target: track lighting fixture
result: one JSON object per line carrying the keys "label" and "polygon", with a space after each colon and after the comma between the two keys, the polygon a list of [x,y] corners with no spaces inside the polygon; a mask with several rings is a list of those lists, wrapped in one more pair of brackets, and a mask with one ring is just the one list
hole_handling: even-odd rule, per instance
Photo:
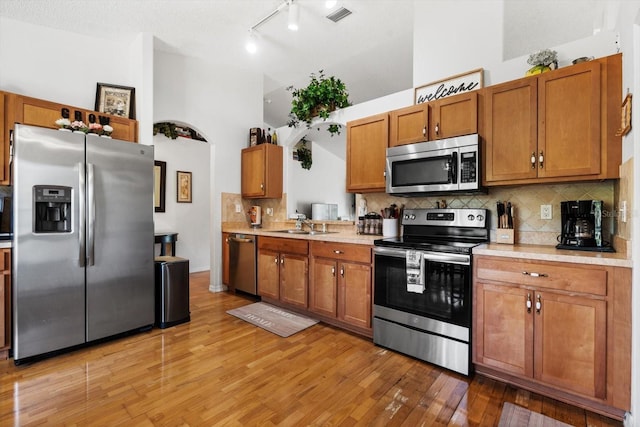
{"label": "track lighting fixture", "polygon": [[299,27],[299,7],[296,0],[284,0],[277,8],[261,19],[249,28],[249,34],[246,46],[247,51],[254,54],[257,50],[257,36],[256,29],[281,11],[286,7],[288,7],[288,19],[287,26],[290,31],[297,31]]}
{"label": "track lighting fixture", "polygon": [[293,0],[289,0],[288,23],[288,29],[292,31],[297,31],[299,27],[298,21],[299,19],[299,8],[298,4],[293,2]]}
{"label": "track lighting fixture", "polygon": [[245,47],[248,52],[254,55],[257,51],[257,36],[253,29],[250,29],[249,32],[247,41]]}

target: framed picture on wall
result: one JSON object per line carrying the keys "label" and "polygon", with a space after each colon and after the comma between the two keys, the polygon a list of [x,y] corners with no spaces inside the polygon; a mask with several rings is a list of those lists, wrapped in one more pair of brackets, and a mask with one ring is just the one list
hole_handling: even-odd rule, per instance
{"label": "framed picture on wall", "polygon": [[177,203],[192,203],[192,173],[183,171],[177,171]]}
{"label": "framed picture on wall", "polygon": [[95,111],[131,119],[135,119],[135,88],[131,87],[115,85],[104,83],[97,83],[96,99],[95,104]]}
{"label": "framed picture on wall", "polygon": [[165,212],[165,204],[166,182],[166,162],[162,161],[154,161],[154,206],[155,212]]}

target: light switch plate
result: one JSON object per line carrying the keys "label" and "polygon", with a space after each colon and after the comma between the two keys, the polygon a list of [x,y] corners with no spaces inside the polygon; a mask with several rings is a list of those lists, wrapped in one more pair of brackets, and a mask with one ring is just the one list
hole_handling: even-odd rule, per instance
{"label": "light switch plate", "polygon": [[237,213],[241,213],[242,211],[242,205],[240,204],[235,204],[235,212]]}
{"label": "light switch plate", "polygon": [[541,219],[550,220],[552,219],[552,205],[540,205],[540,215]]}

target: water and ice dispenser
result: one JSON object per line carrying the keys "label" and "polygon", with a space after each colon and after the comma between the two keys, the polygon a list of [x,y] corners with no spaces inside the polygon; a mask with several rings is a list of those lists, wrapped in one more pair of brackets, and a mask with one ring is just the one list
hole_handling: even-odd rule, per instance
{"label": "water and ice dispenser", "polygon": [[60,233],[71,232],[72,216],[72,210],[71,206],[72,196],[72,187],[48,185],[38,185],[34,187],[33,201],[34,215],[34,233]]}

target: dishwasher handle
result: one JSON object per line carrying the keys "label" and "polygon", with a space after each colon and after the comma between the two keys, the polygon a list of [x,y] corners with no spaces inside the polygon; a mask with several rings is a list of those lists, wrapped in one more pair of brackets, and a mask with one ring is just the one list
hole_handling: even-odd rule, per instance
{"label": "dishwasher handle", "polygon": [[234,236],[230,236],[229,239],[230,243],[232,241],[236,242],[245,243],[250,243],[254,242],[254,239],[252,238],[247,238]]}

